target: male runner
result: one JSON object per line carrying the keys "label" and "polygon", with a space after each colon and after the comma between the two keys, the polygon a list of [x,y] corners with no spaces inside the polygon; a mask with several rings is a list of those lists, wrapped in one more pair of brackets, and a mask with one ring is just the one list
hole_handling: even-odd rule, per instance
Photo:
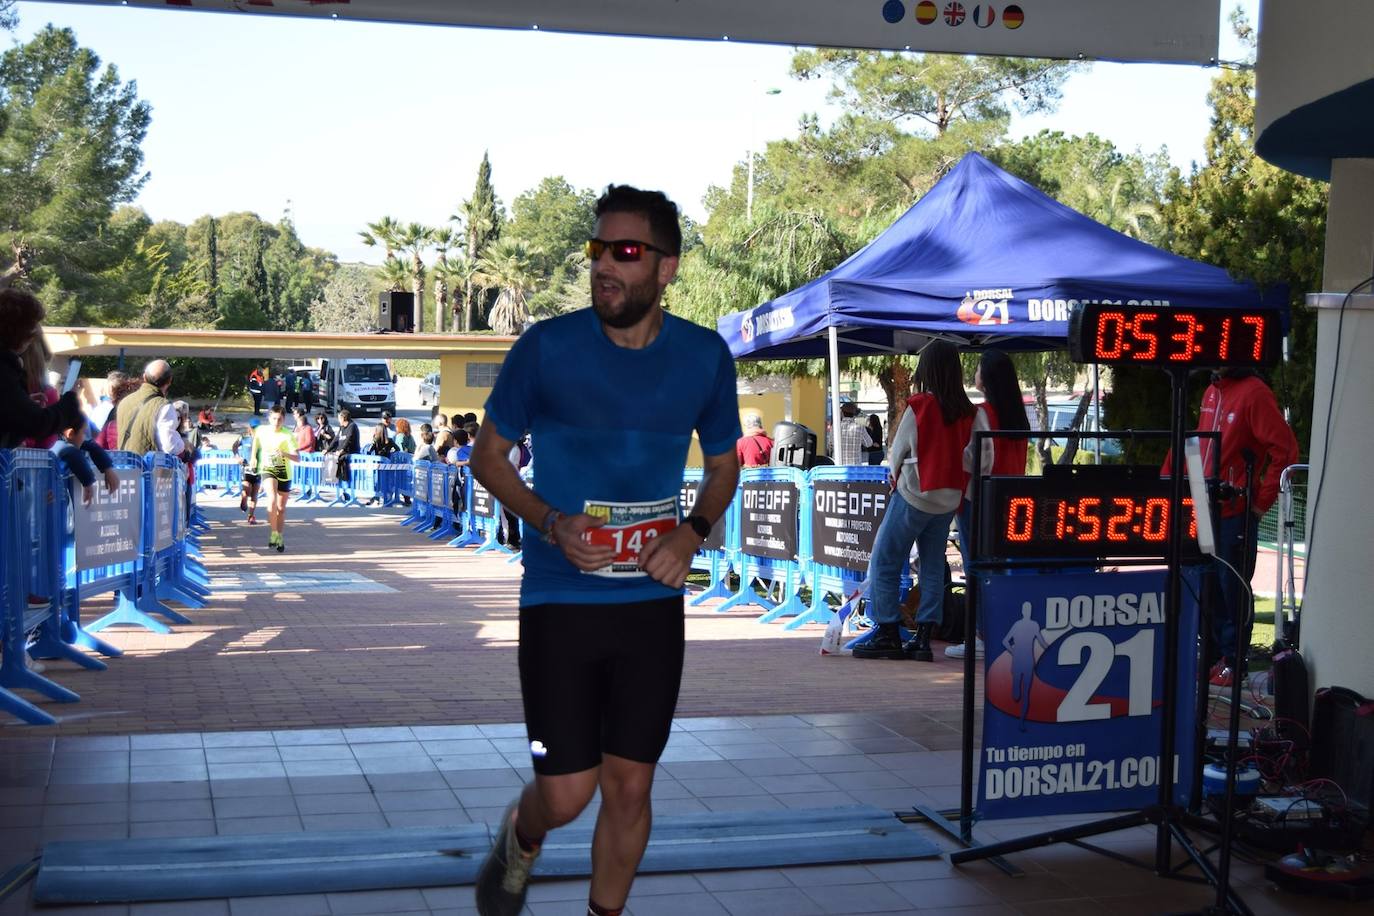
{"label": "male runner", "polygon": [[[485,916],[520,913],[531,868],[546,833],[575,819],[600,787],[601,801],[592,847],[589,914],[620,914],[648,840],[651,822],[650,793],[655,765],[667,741],[679,689],[684,649],[683,585],[693,555],[732,499],[739,473],[734,444],[740,435],[733,358],[717,333],[663,312],[660,296],[677,271],[681,244],[678,208],[661,193],[611,185],[597,202],[596,237],[588,241],[592,307],[537,323],[511,349],[486,405],[486,417],[472,457],[472,469],[488,491],[526,522],[519,621],[519,669],[535,778],[508,809],[476,883],[477,908]],[[699,435],[705,474],[693,515],[678,522],[677,499],[693,430]],[[507,454],[526,432],[539,444],[532,489],[524,485]]]}

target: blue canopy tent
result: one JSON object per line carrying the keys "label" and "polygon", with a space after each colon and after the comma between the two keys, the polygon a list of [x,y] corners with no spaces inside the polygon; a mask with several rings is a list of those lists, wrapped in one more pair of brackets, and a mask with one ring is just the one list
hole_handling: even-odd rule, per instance
{"label": "blue canopy tent", "polygon": [[1224,269],[1185,259],[1123,235],[1058,202],[972,152],[880,236],[822,276],[771,301],[718,319],[718,329],[737,359],[830,357],[832,402],[838,399],[838,356],[915,353],[929,340],[942,337],[964,348],[1051,349],[1066,346],[1069,308],[1078,302],[1159,302],[1185,307],[1267,307],[1282,310],[1287,324],[1287,290],[1268,290],[1231,278]]}

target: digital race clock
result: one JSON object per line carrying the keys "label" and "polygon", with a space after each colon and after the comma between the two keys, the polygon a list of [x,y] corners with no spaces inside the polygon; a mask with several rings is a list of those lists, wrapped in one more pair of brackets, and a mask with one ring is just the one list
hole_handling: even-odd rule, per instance
{"label": "digital race clock", "polygon": [[1075,306],[1070,315],[1068,340],[1071,359],[1078,363],[1193,368],[1258,367],[1272,365],[1279,360],[1283,331],[1279,312],[1268,309],[1196,308],[1150,304],[1122,305],[1095,303]]}
{"label": "digital race clock", "polygon": [[[1042,477],[984,477],[981,495],[979,547],[981,557],[994,559],[1165,558],[1171,521],[1170,480],[1161,478],[1157,467],[1123,466],[1076,466]],[[1185,498],[1185,557],[1197,557],[1195,519],[1190,498]]]}

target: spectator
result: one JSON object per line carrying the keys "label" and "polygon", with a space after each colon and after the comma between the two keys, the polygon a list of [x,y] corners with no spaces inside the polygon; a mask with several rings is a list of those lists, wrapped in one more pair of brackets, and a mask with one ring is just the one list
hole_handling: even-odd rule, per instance
{"label": "spectator", "polygon": [[398,418],[395,422],[396,433],[394,439],[399,451],[405,454],[412,454],[416,447],[415,439],[411,432],[411,424],[406,418]]}
{"label": "spectator", "polygon": [[303,407],[298,406],[293,413],[294,427],[294,434],[298,453],[310,453],[316,451],[316,435],[314,430],[310,425],[308,413]]}
{"label": "spectator", "polygon": [[286,412],[294,412],[294,408],[296,404],[296,375],[295,371],[291,369],[287,369],[281,379],[282,391],[282,396],[284,403]]}
{"label": "spectator", "polygon": [[215,422],[215,417],[211,405],[207,405],[198,412],[196,426],[202,431],[207,432],[213,429]]}
{"label": "spectator", "polygon": [[[1001,350],[991,349],[983,352],[974,377],[974,387],[984,394],[985,400],[978,408],[972,430],[1009,430],[1030,431],[1023,396],[1013,363],[1008,355]],[[984,439],[979,460],[980,474],[985,475],[1025,475],[1029,438],[999,438]],[[958,513],[958,537],[966,578],[970,573],[971,501],[976,481],[973,476],[975,451],[971,440],[965,451],[964,467],[971,477]],[[984,630],[981,605],[976,623],[975,656],[981,658],[984,653]],[[954,644],[945,649],[946,656],[961,659],[966,656],[965,644]]]}
{"label": "spectator", "polygon": [[314,430],[314,436],[317,450],[323,452],[331,451],[336,438],[336,434],[329,424],[327,415],[323,412],[318,412],[315,417],[316,423]]}
{"label": "spectator", "polygon": [[[1200,404],[1198,431],[1220,431],[1220,481],[1230,495],[1223,499],[1216,539],[1217,555],[1241,575],[1228,570],[1210,570],[1203,585],[1214,597],[1209,646],[1211,650],[1209,678],[1213,686],[1229,687],[1238,671],[1242,680],[1247,672],[1237,664],[1239,622],[1253,613],[1253,600],[1244,584],[1252,580],[1256,562],[1259,521],[1277,499],[1280,475],[1285,468],[1297,462],[1299,454],[1296,438],[1285,420],[1272,391],[1254,369],[1234,367],[1215,374]],[[1202,466],[1210,471],[1218,459],[1213,439],[1202,439]],[[1246,493],[1246,456],[1253,461],[1253,493]],[[1165,473],[1171,472],[1171,454],[1162,466]]]}
{"label": "spectator", "polygon": [[281,390],[280,377],[268,374],[264,377],[263,386],[262,402],[269,410],[274,405],[279,402],[281,395]]}
{"label": "spectator", "polygon": [[[40,407],[50,406],[58,402],[58,392],[47,380],[49,363],[51,358],[51,353],[41,335],[34,338],[21,356],[25,379],[25,386],[32,401]],[[48,449],[57,441],[59,435],[55,432],[47,437],[35,437],[25,440],[23,447]]]}
{"label": "spectator", "polygon": [[374,430],[370,445],[371,454],[382,458],[387,459],[399,449],[391,437],[386,426],[379,424]]}
{"label": "spectator", "polygon": [[866,427],[857,420],[859,409],[857,404],[852,401],[846,401],[840,405],[841,417],[838,436],[838,449],[836,453],[836,465],[856,465],[867,464],[867,458],[864,452],[865,448],[870,448],[873,444]]}
{"label": "spectator", "polygon": [[[455,432],[445,428],[436,431],[436,440],[434,444],[437,460],[446,462],[450,453],[456,447]],[[459,430],[466,439],[466,433]]]}
{"label": "spectator", "polygon": [[741,467],[760,467],[769,465],[774,442],[764,431],[761,417],[755,413],[749,413],[744,416],[743,430],[744,434],[736,443],[736,453]]}
{"label": "spectator", "polygon": [[[853,649],[854,658],[934,660],[929,637],[943,616],[945,547],[951,524],[968,481],[963,462],[976,411],[964,391],[958,350],[948,341],[936,340],[923,350],[915,375],[918,393],[909,399],[891,444],[892,483],[897,493],[889,503],[876,537],[869,568],[871,604],[869,615],[876,625],[872,637]],[[899,580],[907,565],[913,543],[918,547],[920,598],[915,635],[903,646],[900,634]]]}
{"label": "spectator", "polygon": [[394,430],[392,416],[391,412],[387,411],[383,411],[380,418],[379,427],[385,430],[387,435],[391,436]]}
{"label": "spectator", "polygon": [[253,413],[256,417],[260,414],[264,393],[264,377],[260,369],[255,367],[250,373],[248,378],[247,387],[253,402]]}
{"label": "spectator", "polygon": [[435,423],[433,428],[436,435],[437,436],[447,429],[451,431],[448,415],[440,413],[436,415]]}
{"label": "spectator", "polygon": [[303,371],[298,374],[298,386],[300,394],[300,404],[307,412],[315,407],[315,398],[313,377],[310,371]]}
{"label": "spectator", "polygon": [[30,293],[11,288],[0,290],[0,448],[13,448],[26,439],[46,439],[64,428],[69,428],[81,420],[80,406],[75,391],[64,394],[52,405],[41,405],[30,397],[19,356],[41,332],[41,323],[46,313],[40,301]]}
{"label": "spectator", "polygon": [[422,424],[420,428],[420,441],[414,450],[414,461],[428,461],[433,462],[439,459],[435,447],[435,435],[430,424]]}
{"label": "spectator", "polygon": [[863,450],[867,458],[867,465],[881,465],[885,450],[883,444],[883,429],[879,416],[875,414],[870,414],[866,428],[872,446],[865,446]]}
{"label": "spectator", "polygon": [[337,454],[338,458],[337,473],[339,485],[348,488],[350,480],[350,456],[357,454],[361,451],[359,427],[353,422],[350,411],[342,408],[338,414],[340,424],[334,441],[329,451]]}
{"label": "spectator", "polygon": [[462,431],[466,432],[471,443],[475,445],[480,429],[480,425],[474,421],[465,421],[462,426]]}
{"label": "spectator", "polygon": [[466,412],[462,417],[462,424],[465,428],[469,423],[474,424],[478,422],[478,418],[476,412]]}
{"label": "spectator", "polygon": [[156,451],[171,455],[180,455],[185,449],[185,443],[177,430],[179,423],[178,413],[167,397],[173,378],[171,366],[163,359],[150,361],[145,367],[142,385],[119,404],[116,413],[119,436],[119,448],[141,454]]}
{"label": "spectator", "polygon": [[106,391],[101,394],[97,403],[88,411],[87,415],[97,435],[101,432],[112,415],[114,410],[117,392],[128,383],[129,376],[121,370],[113,370],[106,375]]}
{"label": "spectator", "polygon": [[88,438],[89,423],[81,422],[62,431],[58,439],[50,446],[50,450],[61,460],[83,488],[82,503],[86,506],[90,505],[94,497],[97,470],[103,477],[108,492],[113,492],[118,486],[119,480],[107,452]]}
{"label": "spectator", "polygon": [[96,443],[107,451],[118,450],[118,438],[117,407],[127,396],[137,390],[141,384],[141,380],[136,377],[131,377],[124,373],[120,373],[123,377],[113,388],[111,392],[111,409],[96,438]]}

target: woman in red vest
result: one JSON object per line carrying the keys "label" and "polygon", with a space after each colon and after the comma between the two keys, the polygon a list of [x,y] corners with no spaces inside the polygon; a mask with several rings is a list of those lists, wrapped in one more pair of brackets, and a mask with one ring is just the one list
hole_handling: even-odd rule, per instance
{"label": "woman in red vest", "polygon": [[[1023,476],[1026,472],[1029,438],[1029,423],[1023,396],[1013,363],[1005,352],[993,349],[984,351],[975,374],[974,387],[985,396],[973,423],[973,431],[988,430],[1022,431],[1028,435],[1014,438],[988,438],[983,441],[978,469],[979,476],[1000,475]],[[958,513],[958,538],[966,577],[970,567],[971,503],[973,496],[975,451],[971,440],[965,452],[964,464],[971,477]],[[977,624],[976,657],[983,657],[983,622],[980,606]],[[966,655],[963,643],[946,647],[945,656],[961,659]]]}
{"label": "woman in red vest", "polygon": [[[868,641],[854,648],[855,658],[932,660],[930,635],[942,618],[945,547],[951,524],[970,477],[964,468],[964,451],[970,440],[976,410],[965,393],[957,348],[945,341],[934,341],[923,350],[915,375],[917,394],[910,398],[893,437],[889,454],[894,492],[877,534],[869,568],[870,596],[869,615],[877,626]],[[900,637],[899,581],[914,543],[919,551],[919,583],[923,585],[917,613],[917,631],[904,647]]]}

